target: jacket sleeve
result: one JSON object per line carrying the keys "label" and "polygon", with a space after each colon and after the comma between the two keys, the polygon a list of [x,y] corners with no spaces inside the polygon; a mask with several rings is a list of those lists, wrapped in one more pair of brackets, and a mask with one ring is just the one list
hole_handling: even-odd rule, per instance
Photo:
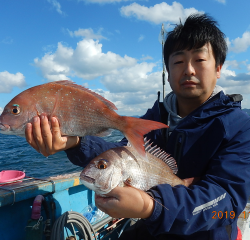
{"label": "jacket sleeve", "polygon": [[145,222],[149,230],[153,235],[157,235],[163,233],[182,234],[189,235],[199,231],[206,231],[232,224],[236,224],[239,215],[243,210],[246,205],[248,197],[250,196],[250,121],[248,119],[244,126],[230,139],[222,146],[213,157],[210,162],[208,169],[202,179],[194,185],[188,188],[180,185],[173,187],[167,184],[162,184],[157,186],[151,190],[156,200],[153,213]]}
{"label": "jacket sleeve", "polygon": [[79,166],[84,167],[94,158],[99,155],[103,152],[115,147],[118,147],[127,145],[127,140],[128,139],[124,138],[119,142],[108,142],[103,139],[99,137],[93,136],[86,136],[81,138],[81,142],[79,146],[74,148],[69,149],[65,151],[67,155],[67,156],[72,163]]}

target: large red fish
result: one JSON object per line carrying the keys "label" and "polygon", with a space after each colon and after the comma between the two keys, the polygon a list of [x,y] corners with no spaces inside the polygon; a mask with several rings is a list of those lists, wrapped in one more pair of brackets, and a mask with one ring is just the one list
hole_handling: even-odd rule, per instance
{"label": "large red fish", "polygon": [[33,87],[22,92],[11,100],[5,107],[0,118],[0,133],[24,136],[25,128],[26,124],[32,121],[33,117],[45,113],[49,119],[54,116],[58,119],[62,135],[75,136],[83,136],[87,135],[104,136],[108,134],[110,129],[116,129],[122,132],[131,144],[141,155],[145,156],[143,135],[144,135],[152,130],[169,127],[162,123],[130,117],[120,116],[113,110],[117,109],[114,104],[97,94],[82,86],[77,85],[70,81],[65,80],[43,84]]}

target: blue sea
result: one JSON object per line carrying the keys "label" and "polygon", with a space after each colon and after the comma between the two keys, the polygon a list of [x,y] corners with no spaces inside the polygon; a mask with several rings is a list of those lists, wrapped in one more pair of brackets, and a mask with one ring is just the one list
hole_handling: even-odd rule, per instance
{"label": "blue sea", "polygon": [[[35,150],[27,143],[25,138],[17,136],[0,134],[0,171],[5,170],[16,170],[25,171],[26,176],[38,178],[58,175],[71,173],[83,170],[82,168],[72,164],[68,159],[66,153],[63,151],[50,156],[46,157],[39,153]],[[114,130],[110,136],[104,137],[105,140],[111,142],[116,142],[122,139],[123,137],[122,133],[116,130]]]}

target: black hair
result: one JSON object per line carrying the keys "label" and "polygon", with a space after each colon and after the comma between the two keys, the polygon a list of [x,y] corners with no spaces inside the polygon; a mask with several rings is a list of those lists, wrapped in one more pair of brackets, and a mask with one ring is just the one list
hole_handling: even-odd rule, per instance
{"label": "black hair", "polygon": [[178,51],[182,50],[186,50],[197,49],[202,47],[209,42],[211,44],[216,63],[216,67],[225,62],[227,51],[227,46],[224,33],[222,33],[218,27],[218,23],[206,14],[191,14],[185,21],[184,25],[180,22],[174,29],[167,34],[167,38],[164,45],[164,59],[167,70],[169,71],[169,58],[172,53]]}

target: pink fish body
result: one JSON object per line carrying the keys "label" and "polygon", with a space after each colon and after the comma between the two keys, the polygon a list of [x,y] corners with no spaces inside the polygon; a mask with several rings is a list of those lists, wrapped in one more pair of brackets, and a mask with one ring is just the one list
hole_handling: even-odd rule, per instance
{"label": "pink fish body", "polygon": [[77,85],[70,81],[65,80],[43,84],[33,87],[22,92],[12,99],[5,107],[0,117],[0,133],[24,136],[25,127],[28,122],[32,122],[32,117],[41,115],[42,113],[47,115],[49,119],[55,116],[59,122],[62,135],[75,136],[83,136],[87,135],[104,136],[108,134],[110,129],[117,129],[123,133],[140,154],[145,155],[143,136],[152,130],[169,127],[162,123],[146,120],[130,117],[120,116],[115,112],[116,108],[114,104],[101,96],[81,86]]}
{"label": "pink fish body", "polygon": [[83,170],[80,175],[81,182],[87,187],[100,195],[104,195],[108,193],[117,186],[123,187],[127,184],[138,189],[145,191],[159,184],[170,184],[171,186],[182,185],[188,186],[188,184],[176,176],[177,169],[175,160],[166,153],[149,145],[146,148],[146,158],[142,158],[132,146],[120,147],[114,148],[107,151],[94,158]]}

